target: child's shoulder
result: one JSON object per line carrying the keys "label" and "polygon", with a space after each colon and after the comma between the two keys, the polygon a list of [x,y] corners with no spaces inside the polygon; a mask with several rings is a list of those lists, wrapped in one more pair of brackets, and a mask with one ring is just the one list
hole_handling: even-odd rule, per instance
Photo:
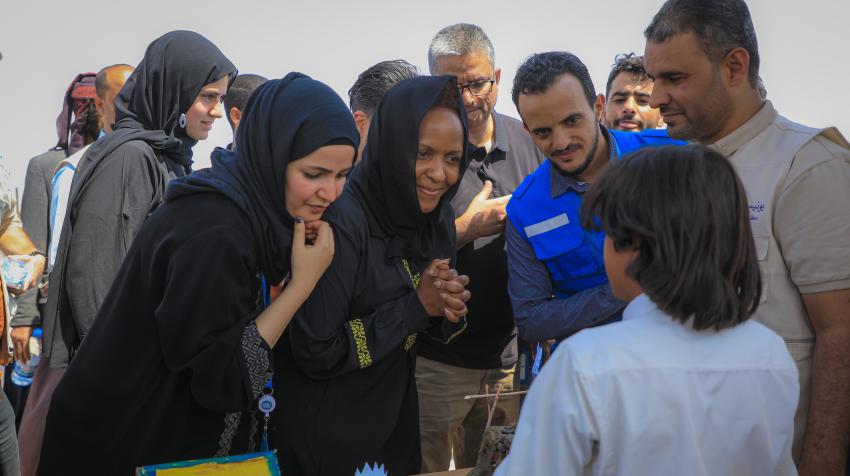
{"label": "child's shoulder", "polygon": [[752,319],[750,319],[735,327],[741,335],[741,340],[748,344],[746,348],[751,352],[755,353],[764,357],[772,356],[776,363],[780,366],[784,365],[796,368],[784,339],[775,332],[763,324]]}

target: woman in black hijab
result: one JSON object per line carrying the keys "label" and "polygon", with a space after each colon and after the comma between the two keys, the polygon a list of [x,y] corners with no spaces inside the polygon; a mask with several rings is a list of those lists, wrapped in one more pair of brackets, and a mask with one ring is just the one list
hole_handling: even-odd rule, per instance
{"label": "woman in black hijab", "polygon": [[[320,223],[315,244],[305,245],[305,221],[321,218],[315,208],[329,205],[341,191],[356,154],[358,134],[350,112],[330,87],[294,72],[283,79],[267,82],[252,95],[240,124],[235,153],[216,148],[212,167],[171,183],[163,205],[146,221],[89,333],[52,397],[39,474],[129,474],[137,466],[249,452],[258,448],[262,425],[257,415],[257,399],[273,372],[269,352],[332,259],[333,239],[328,223]],[[291,269],[292,277],[282,294],[263,311],[264,282],[280,283]]]}
{"label": "woman in black hijab", "polygon": [[147,49],[144,57],[115,99],[116,121],[113,131],[93,144],[81,160],[74,177],[50,283],[50,291],[45,315],[43,356],[52,368],[65,368],[88,332],[130,246],[144,221],[162,202],[167,182],[191,172],[192,145],[206,137],[214,121],[222,116],[220,103],[237,70],[215,45],[199,34],[188,31],[174,31],[154,40]]}
{"label": "woman in black hijab", "polygon": [[467,122],[454,77],[417,77],[398,84],[384,95],[371,123],[364,160],[356,167],[345,193],[328,211],[325,217],[333,226],[336,251],[334,259],[275,352],[276,374],[274,385],[279,404],[273,418],[273,441],[286,475],[350,475],[367,465],[383,465],[390,475],[416,474],[420,468],[417,391],[414,376],[414,345],[416,338],[449,339],[463,328],[463,323],[454,324],[465,314],[466,279],[449,270],[445,259],[454,256],[455,240],[454,218],[449,203],[458,187],[460,174],[467,164]]}

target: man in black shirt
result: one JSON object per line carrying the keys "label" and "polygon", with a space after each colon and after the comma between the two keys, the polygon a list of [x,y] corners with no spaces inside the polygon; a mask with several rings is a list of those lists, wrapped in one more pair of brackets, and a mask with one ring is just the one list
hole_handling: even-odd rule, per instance
{"label": "man in black shirt", "polygon": [[[463,396],[496,391],[500,384],[502,393],[512,390],[517,356],[516,334],[510,301],[507,292],[507,261],[504,236],[505,207],[513,191],[545,158],[517,120],[494,112],[501,71],[495,67],[492,43],[480,27],[468,24],[455,24],[442,29],[432,40],[429,50],[429,68],[432,75],[455,75],[467,110],[470,143],[480,148],[464,173],[459,190],[452,202],[456,218],[458,256],[456,266],[459,272],[470,276],[471,299],[467,304],[469,312],[465,331],[447,343],[422,336],[417,343],[418,358],[416,375],[419,395],[423,473],[447,470],[453,453],[458,468],[474,466],[488,414],[485,399],[465,400]],[[501,400],[494,414],[492,425],[512,424],[518,416],[518,399],[506,398]]]}

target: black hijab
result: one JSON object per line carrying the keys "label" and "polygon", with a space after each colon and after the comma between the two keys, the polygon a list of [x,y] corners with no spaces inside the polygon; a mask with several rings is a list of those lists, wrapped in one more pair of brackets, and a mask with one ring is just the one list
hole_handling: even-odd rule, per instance
{"label": "black hijab", "polygon": [[[387,258],[412,258],[420,262],[436,258],[447,258],[454,255],[456,241],[453,212],[449,203],[460,186],[460,179],[470,160],[466,145],[464,148],[458,180],[442,197],[436,209],[426,214],[422,214],[416,192],[415,167],[418,151],[420,125],[427,112],[434,106],[446,87],[457,88],[456,78],[452,76],[423,76],[402,81],[388,91],[381,99],[371,122],[363,160],[352,172],[349,186],[367,205],[367,214],[373,234],[378,231],[392,237]],[[458,94],[456,110],[462,123],[464,145],[468,144],[468,130],[465,108]]]}
{"label": "black hijab", "polygon": [[352,164],[359,144],[359,135],[350,112],[337,94],[326,85],[300,73],[291,73],[282,79],[268,81],[256,89],[249,99],[239,125],[234,152],[219,148],[212,153],[212,167],[171,182],[166,193],[166,202],[196,193],[217,192],[231,199],[249,218],[259,251],[261,270],[272,283],[279,283],[289,269],[293,219],[285,209],[285,178],[287,165],[326,145],[343,144],[353,145]]}
{"label": "black hijab", "polygon": [[115,99],[116,122],[113,132],[94,143],[86,155],[87,167],[79,172],[85,176],[91,175],[97,164],[123,144],[132,140],[141,140],[147,143],[162,161],[171,160],[173,164],[166,163],[170,170],[173,166],[181,168],[176,175],[185,175],[191,171],[192,157],[191,147],[197,142],[186,135],[184,128],[179,126],[179,117],[188,110],[203,87],[226,76],[230,77],[228,88],[237,74],[236,68],[215,45],[199,34],[191,31],[172,31],[153,41],[148,47],[143,58]]}

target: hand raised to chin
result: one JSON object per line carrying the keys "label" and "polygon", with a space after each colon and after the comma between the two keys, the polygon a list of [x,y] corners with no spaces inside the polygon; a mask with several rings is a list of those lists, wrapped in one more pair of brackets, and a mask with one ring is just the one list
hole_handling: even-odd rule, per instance
{"label": "hand raised to chin", "polygon": [[313,220],[315,221],[305,222],[305,238],[307,244],[312,244],[315,240],[317,236],[319,227],[322,222],[321,220]]}

